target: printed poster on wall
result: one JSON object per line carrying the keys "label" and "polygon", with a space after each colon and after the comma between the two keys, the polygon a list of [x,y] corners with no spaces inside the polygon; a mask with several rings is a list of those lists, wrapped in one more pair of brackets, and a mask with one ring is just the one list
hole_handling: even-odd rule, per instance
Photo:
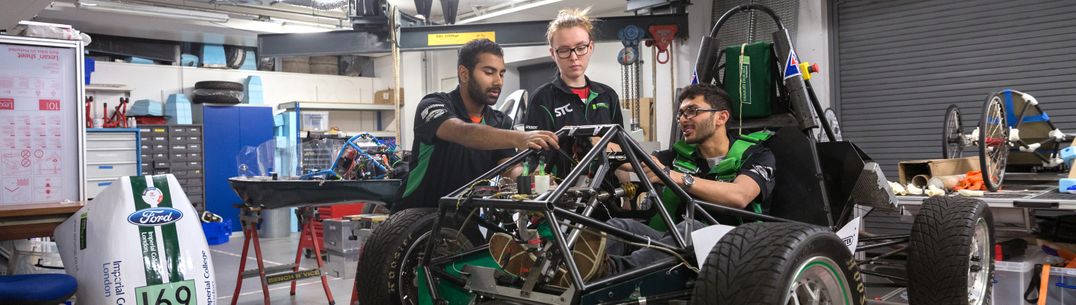
{"label": "printed poster on wall", "polygon": [[0,206],[5,205],[39,203],[54,203],[66,200],[77,201],[79,196],[78,173],[78,137],[76,89],[76,55],[74,49],[0,43]]}

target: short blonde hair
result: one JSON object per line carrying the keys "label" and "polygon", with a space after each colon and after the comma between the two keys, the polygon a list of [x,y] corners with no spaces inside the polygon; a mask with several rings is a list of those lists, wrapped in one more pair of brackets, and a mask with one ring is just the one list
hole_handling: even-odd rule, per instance
{"label": "short blonde hair", "polygon": [[555,32],[559,30],[577,27],[582,27],[587,33],[591,40],[593,40],[593,25],[590,18],[587,14],[591,8],[588,7],[583,9],[572,8],[560,10],[555,19],[550,22],[547,31],[546,35],[548,43],[552,45],[552,39]]}

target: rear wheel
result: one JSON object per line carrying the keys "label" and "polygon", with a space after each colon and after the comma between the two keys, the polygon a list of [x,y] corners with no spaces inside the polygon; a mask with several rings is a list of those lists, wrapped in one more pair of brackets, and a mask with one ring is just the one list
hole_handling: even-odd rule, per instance
{"label": "rear wheel", "polygon": [[964,145],[963,141],[964,133],[960,112],[956,105],[949,105],[945,112],[942,138],[943,144],[943,159],[956,158],[961,158],[963,153]]}
{"label": "rear wheel", "polygon": [[1003,94],[999,92],[992,95],[985,103],[979,125],[979,143],[980,165],[985,186],[991,191],[996,191],[1000,188],[1004,175],[1010,147],[1009,138],[1010,129],[1007,123],[1006,110],[1002,101]]}
{"label": "rear wheel", "polygon": [[994,262],[993,252],[994,238],[992,216],[988,206],[981,201],[968,198],[935,196],[925,200],[914,222],[909,243],[907,267],[910,304],[919,304],[985,305],[990,303]]}
{"label": "rear wheel", "polygon": [[864,286],[854,258],[842,241],[832,232],[822,227],[789,223],[749,223],[736,228],[729,233],[712,249],[703,266],[692,292],[691,304],[722,304],[735,305],[758,304],[780,304],[784,305],[803,304],[865,304]]}

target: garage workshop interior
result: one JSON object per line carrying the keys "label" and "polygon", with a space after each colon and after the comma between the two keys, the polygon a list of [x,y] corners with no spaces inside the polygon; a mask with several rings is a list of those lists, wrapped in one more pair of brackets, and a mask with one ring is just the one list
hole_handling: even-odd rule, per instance
{"label": "garage workshop interior", "polygon": [[1067,1],[681,0],[0,0],[0,305],[75,305],[345,304],[380,305],[583,304],[1076,305],[1076,141],[1076,7]]}

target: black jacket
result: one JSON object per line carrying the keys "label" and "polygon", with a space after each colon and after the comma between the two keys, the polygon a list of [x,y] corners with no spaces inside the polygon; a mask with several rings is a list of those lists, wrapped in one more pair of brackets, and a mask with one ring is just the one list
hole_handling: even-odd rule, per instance
{"label": "black jacket", "polygon": [[[403,198],[391,208],[393,212],[411,208],[437,208],[439,199],[495,167],[499,160],[510,157],[515,153],[514,149],[486,150],[471,149],[459,144],[438,138],[436,132],[440,125],[450,118],[457,118],[469,123],[470,121],[458,87],[449,93],[435,93],[425,96],[418,105],[414,119],[414,138],[410,163],[410,171],[399,192]],[[513,122],[505,114],[486,106],[483,111],[481,124],[503,129],[511,129]]]}
{"label": "black jacket", "polygon": [[[591,92],[587,101],[581,100],[557,74],[552,81],[538,88],[530,97],[525,120],[525,127],[526,131],[539,130],[546,130],[554,132],[566,126],[609,124],[617,124],[623,126],[623,117],[617,93],[610,87],[586,78],[586,82]],[[547,153],[546,155],[552,160],[549,172],[559,177],[564,177],[571,168],[569,161],[557,154]],[[573,141],[567,137],[561,137],[559,145],[565,150],[572,154],[581,153],[573,148]]]}
{"label": "black jacket", "polygon": [[526,118],[525,130],[547,130],[555,132],[565,126],[604,124],[624,124],[618,94],[611,88],[603,84],[586,79],[587,84],[590,88],[591,94],[589,100],[584,103],[557,74],[553,81],[538,88],[530,97]]}

